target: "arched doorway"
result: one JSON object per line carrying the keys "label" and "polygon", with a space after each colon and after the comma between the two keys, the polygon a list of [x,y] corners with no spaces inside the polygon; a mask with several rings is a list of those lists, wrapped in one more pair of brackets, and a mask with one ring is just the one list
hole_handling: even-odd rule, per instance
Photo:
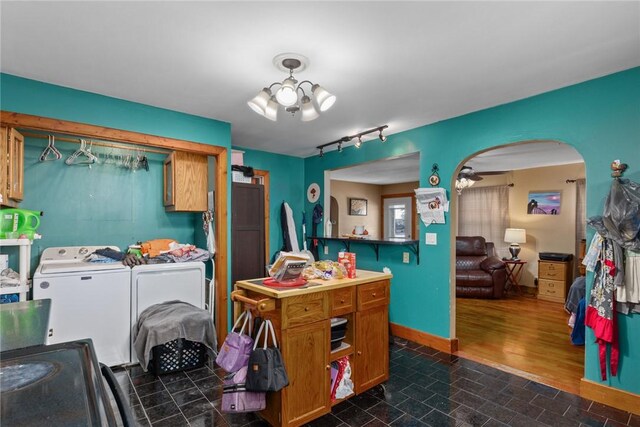
{"label": "arched doorway", "polygon": [[[458,340],[458,354],[577,394],[584,371],[584,349],[573,345],[570,338],[569,315],[564,309],[564,299],[553,302],[544,299],[537,294],[545,290],[539,286],[538,256],[540,252],[553,252],[570,253],[577,259],[577,230],[584,227],[584,209],[577,208],[579,203],[584,204],[584,197],[579,195],[578,180],[585,180],[584,160],[572,146],[556,141],[525,141],[519,143],[496,147],[469,156],[457,167],[470,166],[484,179],[458,195],[452,191],[455,201],[452,213],[452,247],[455,248],[455,236],[460,229],[476,235],[489,234],[485,230],[474,232],[474,227],[467,227],[461,222],[468,213],[470,203],[465,204],[464,197],[472,198],[474,193],[482,194],[483,199],[495,188],[509,186],[506,199],[508,216],[506,223],[485,240],[495,242],[498,258],[511,257],[506,249],[509,243],[504,241],[505,228],[526,229],[526,243],[521,243],[520,259],[526,263],[520,278],[521,292],[513,285],[501,299],[480,299],[456,298],[455,283],[455,249],[452,264],[452,314],[453,334]],[[546,192],[558,193],[561,201],[554,211],[555,215],[537,215],[526,208],[532,194]],[[474,207],[473,223],[485,221],[482,216],[497,214]],[[573,283],[573,260],[567,288]],[[575,220],[581,215],[582,221]]]}

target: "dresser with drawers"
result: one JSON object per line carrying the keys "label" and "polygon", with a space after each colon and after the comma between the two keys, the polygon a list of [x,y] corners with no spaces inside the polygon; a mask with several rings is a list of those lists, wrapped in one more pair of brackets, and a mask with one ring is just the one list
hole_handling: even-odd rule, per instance
{"label": "dresser with drawers", "polygon": [[538,260],[538,299],[555,302],[564,303],[572,280],[572,261],[560,261]]}

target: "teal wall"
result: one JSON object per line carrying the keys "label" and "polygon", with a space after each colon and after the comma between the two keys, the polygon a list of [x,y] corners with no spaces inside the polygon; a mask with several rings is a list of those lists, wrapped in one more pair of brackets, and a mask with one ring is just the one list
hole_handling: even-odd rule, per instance
{"label": "teal wall", "polygon": [[270,185],[270,204],[269,208],[270,220],[269,240],[270,248],[270,260],[274,253],[280,250],[284,244],[281,230],[280,211],[282,202],[286,201],[292,209],[298,229],[299,244],[302,244],[301,220],[305,197],[304,176],[304,160],[300,158],[269,153],[237,147],[233,147],[244,152],[244,165],[253,167],[255,169],[269,171]]}
{"label": "teal wall", "polygon": [[[62,161],[42,163],[36,161],[47,142],[39,139],[28,139],[25,152],[25,199],[20,207],[45,211],[39,231],[44,237],[35,243],[32,269],[37,266],[38,252],[47,247],[60,245],[113,244],[123,247],[138,240],[168,237],[187,242],[201,241],[197,235],[201,229],[195,213],[166,213],[162,203],[162,154],[151,155],[150,171],[133,172],[110,165],[96,165],[91,168],[65,165]],[[109,127],[231,148],[231,126],[227,123],[39,82],[0,73],[0,108],[3,110]],[[78,145],[58,143],[58,147],[66,155],[77,149]],[[94,148],[102,153],[107,150]]]}
{"label": "teal wall", "polygon": [[[385,144],[375,141],[366,143],[359,149],[350,146],[341,153],[335,151],[305,159],[305,187],[314,181],[323,186],[325,170],[337,168],[413,152],[420,152],[420,185],[427,188],[432,163],[438,163],[443,184],[450,196],[454,171],[469,156],[483,150],[520,141],[541,139],[561,141],[574,147],[585,159],[587,183],[587,217],[600,214],[611,182],[609,165],[614,158],[629,163],[628,178],[640,183],[640,67],[515,102],[484,110],[389,136]],[[445,225],[430,225],[427,230],[438,234],[438,246],[426,246],[423,241],[427,228],[421,224],[420,265],[401,263],[403,248],[381,248],[380,261],[376,263],[373,251],[364,246],[357,250],[357,267],[380,271],[384,265],[390,267],[393,274],[390,314],[392,322],[442,337],[450,337],[451,287],[452,240],[451,219],[448,213]],[[640,370],[636,368],[640,361],[640,317],[636,315],[624,316],[619,318],[621,353],[619,376],[607,379],[606,385],[640,394]],[[597,348],[592,331],[588,329],[586,352],[585,378],[600,383]],[[588,229],[588,240],[594,232]],[[332,258],[337,249],[332,247]]]}

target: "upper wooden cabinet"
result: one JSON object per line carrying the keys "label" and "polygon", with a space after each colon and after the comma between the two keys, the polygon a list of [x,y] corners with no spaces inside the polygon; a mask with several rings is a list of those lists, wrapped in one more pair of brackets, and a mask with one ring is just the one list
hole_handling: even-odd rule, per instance
{"label": "upper wooden cabinet", "polygon": [[2,126],[0,129],[0,204],[15,207],[23,200],[24,194],[24,137],[15,129]]}
{"label": "upper wooden cabinet", "polygon": [[163,200],[166,211],[195,211],[202,212],[207,210],[207,201],[208,161],[207,156],[203,155],[184,152],[174,151],[164,160],[164,193]]}

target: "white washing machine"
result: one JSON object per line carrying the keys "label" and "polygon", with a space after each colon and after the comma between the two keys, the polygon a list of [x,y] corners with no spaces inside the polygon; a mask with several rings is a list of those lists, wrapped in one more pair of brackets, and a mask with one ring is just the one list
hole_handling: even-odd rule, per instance
{"label": "white washing machine", "polygon": [[131,269],[131,359],[134,363],[138,361],[133,345],[133,331],[135,327],[140,313],[152,305],[168,301],[177,300],[189,303],[201,309],[205,309],[205,265],[201,262],[187,262],[184,263],[150,264],[135,266]]}
{"label": "white washing machine", "polygon": [[[131,269],[119,262],[111,263],[92,263],[84,261],[85,256],[106,246],[77,246],[73,247],[54,247],[45,249],[33,278],[33,300],[51,298],[51,307],[47,345],[87,338],[91,338],[99,361],[110,366],[129,363],[131,359],[130,350],[130,336],[131,314],[130,302],[131,286]],[[118,251],[118,247],[108,246]]]}

